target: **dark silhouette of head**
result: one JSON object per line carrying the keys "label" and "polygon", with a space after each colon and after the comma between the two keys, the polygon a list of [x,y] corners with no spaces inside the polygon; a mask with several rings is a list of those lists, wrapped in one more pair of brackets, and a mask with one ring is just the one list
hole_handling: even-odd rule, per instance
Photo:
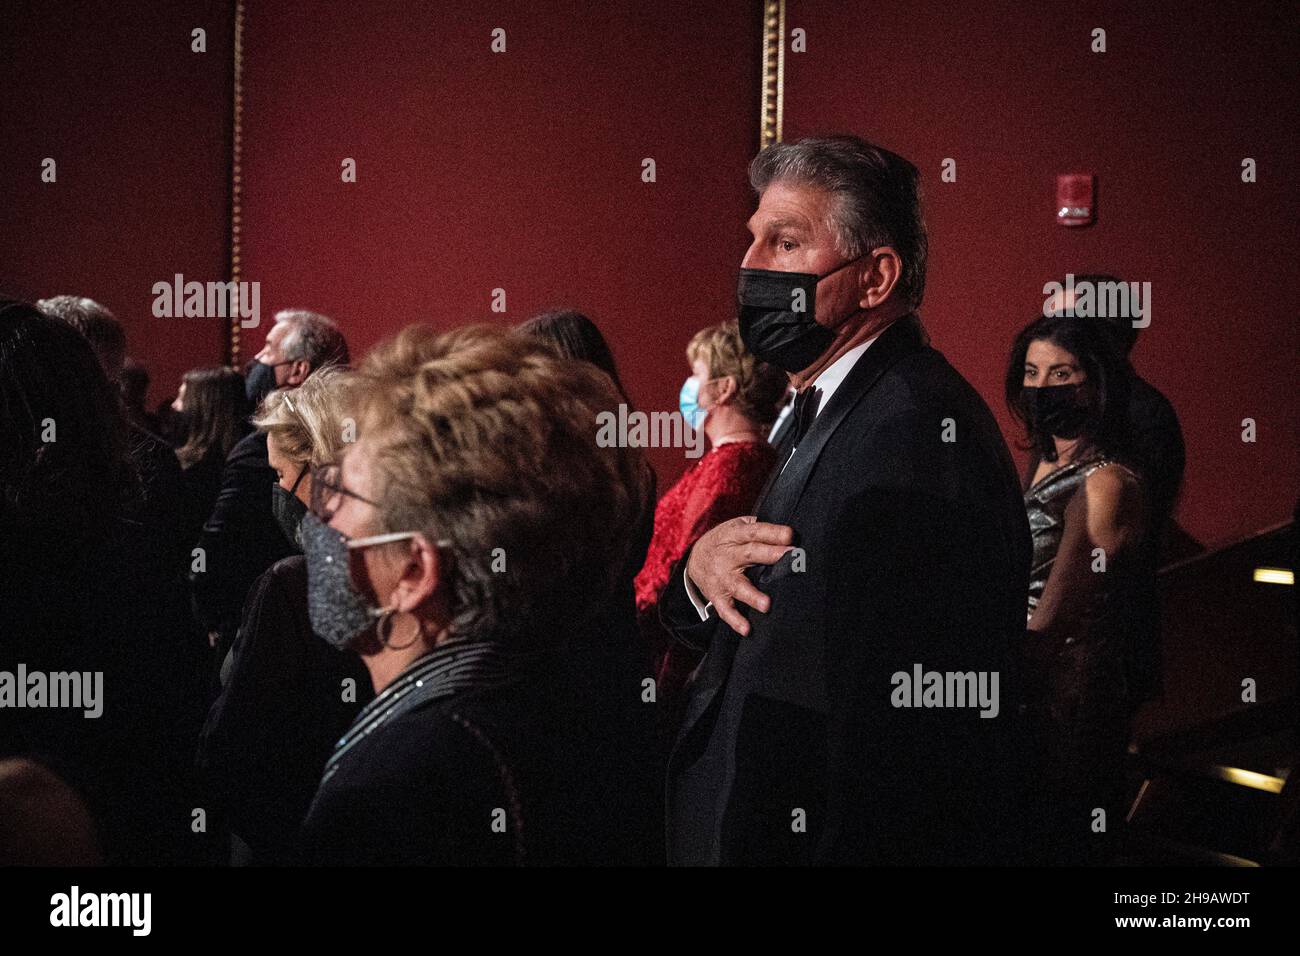
{"label": "dark silhouette of head", "polygon": [[15,540],[31,547],[43,540],[54,547],[56,537],[66,537],[63,547],[119,512],[132,486],[133,474],[126,452],[127,429],[116,387],[109,381],[90,342],[70,324],[48,316],[27,303],[0,298],[0,528],[0,539],[16,532]]}
{"label": "dark silhouette of head", "polygon": [[[1129,286],[1116,276],[1102,273],[1086,273],[1074,275],[1074,286],[1089,283],[1094,289],[1104,285],[1114,285],[1120,287],[1121,305],[1116,314],[1106,314],[1095,317],[1104,321],[1114,332],[1125,356],[1132,351],[1138,337],[1139,329],[1133,326],[1132,318],[1133,314],[1132,305],[1129,301]],[[1066,302],[1061,314],[1073,316],[1072,303]]]}
{"label": "dark silhouette of head", "polygon": [[548,342],[564,357],[589,362],[608,374],[626,402],[627,396],[618,373],[612,353],[605,338],[593,321],[584,314],[574,309],[568,308],[546,311],[520,324],[519,330],[527,334]]}

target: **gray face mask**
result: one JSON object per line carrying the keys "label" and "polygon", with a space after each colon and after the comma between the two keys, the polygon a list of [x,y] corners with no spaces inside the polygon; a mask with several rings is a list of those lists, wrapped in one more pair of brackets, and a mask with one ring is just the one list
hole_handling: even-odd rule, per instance
{"label": "gray face mask", "polygon": [[334,647],[342,649],[374,623],[383,611],[371,607],[357,592],[352,583],[349,567],[349,551],[347,538],[309,512],[303,516],[299,529],[299,537],[306,557],[308,576],[308,611],[313,632]]}

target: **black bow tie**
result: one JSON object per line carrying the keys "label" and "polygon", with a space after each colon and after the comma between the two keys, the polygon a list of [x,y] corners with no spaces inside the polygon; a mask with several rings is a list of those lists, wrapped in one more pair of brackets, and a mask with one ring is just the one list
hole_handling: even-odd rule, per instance
{"label": "black bow tie", "polygon": [[796,448],[817,414],[820,395],[819,390],[810,384],[796,395],[791,413],[793,417],[793,422],[790,445],[792,450]]}

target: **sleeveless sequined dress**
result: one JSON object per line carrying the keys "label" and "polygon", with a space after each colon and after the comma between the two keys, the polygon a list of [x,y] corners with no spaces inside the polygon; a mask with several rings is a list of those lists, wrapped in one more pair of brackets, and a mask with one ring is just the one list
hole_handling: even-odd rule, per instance
{"label": "sleeveless sequined dress", "polygon": [[[1024,497],[1033,545],[1029,586],[1027,614],[1031,617],[1044,591],[1063,537],[1066,508],[1089,476],[1101,468],[1112,467],[1121,469],[1141,485],[1141,477],[1124,465],[1104,455],[1093,455],[1069,464],[1050,473],[1029,488]],[[1126,562],[1110,562],[1106,572],[1105,585],[1084,610],[1090,624],[1087,641],[1095,643],[1097,638],[1113,636],[1099,632],[1113,626],[1123,626],[1127,615],[1126,600],[1132,593]]]}

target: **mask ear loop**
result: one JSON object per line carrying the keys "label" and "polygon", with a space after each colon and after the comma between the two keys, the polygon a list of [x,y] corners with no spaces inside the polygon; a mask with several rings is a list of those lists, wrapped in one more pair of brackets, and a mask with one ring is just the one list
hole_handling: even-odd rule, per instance
{"label": "mask ear loop", "polygon": [[[729,375],[716,376],[701,384],[701,393],[705,385],[710,385],[716,382],[724,381],[730,378],[735,380],[735,376]],[[718,400],[716,394],[711,407],[705,411],[710,411],[717,406]],[[733,396],[739,393],[739,381],[736,379]]]}
{"label": "mask ear loop", "polygon": [[[376,636],[382,646],[391,650],[402,650],[412,646],[423,636],[419,620],[412,615],[415,626],[413,636],[405,644],[397,645],[391,643],[391,623],[399,611],[391,608],[371,612],[377,617]],[[352,540],[348,545],[350,549],[409,539],[415,536],[416,532],[396,532]],[[454,544],[448,539],[440,539],[436,542],[439,547],[450,549]]]}
{"label": "mask ear loop", "polygon": [[876,250],[874,249],[865,252],[853,259],[847,261],[836,267],[828,272],[818,275],[814,274],[818,283],[852,265]]}

